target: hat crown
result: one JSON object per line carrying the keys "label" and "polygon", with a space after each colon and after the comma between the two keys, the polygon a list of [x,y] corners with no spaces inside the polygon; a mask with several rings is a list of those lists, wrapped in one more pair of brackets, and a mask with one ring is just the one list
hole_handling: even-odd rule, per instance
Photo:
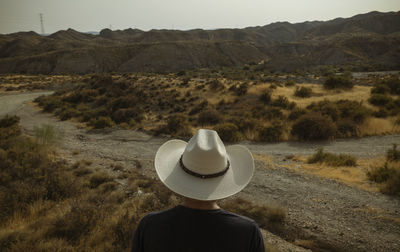
{"label": "hat crown", "polygon": [[182,161],[186,168],[194,172],[199,174],[204,175],[214,174],[222,171],[226,168],[227,164],[227,155],[225,147],[223,143],[215,130],[210,130],[200,129],[189,141],[182,156]]}

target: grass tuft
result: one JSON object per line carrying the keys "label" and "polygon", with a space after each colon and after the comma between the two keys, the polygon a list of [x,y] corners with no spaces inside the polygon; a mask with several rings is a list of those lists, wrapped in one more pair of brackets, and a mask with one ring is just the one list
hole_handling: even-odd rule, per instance
{"label": "grass tuft", "polygon": [[314,163],[324,163],[330,166],[355,166],[357,165],[356,158],[353,156],[345,154],[340,154],[338,155],[330,153],[324,152],[323,148],[319,148],[316,153],[311,156],[307,161],[307,162],[311,164]]}

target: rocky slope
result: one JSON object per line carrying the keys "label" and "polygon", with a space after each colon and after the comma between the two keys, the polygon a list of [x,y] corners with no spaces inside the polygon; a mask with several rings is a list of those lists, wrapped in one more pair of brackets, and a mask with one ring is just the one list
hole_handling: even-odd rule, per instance
{"label": "rocky slope", "polygon": [[81,33],[71,29],[60,31],[45,37],[32,32],[23,32],[5,35],[0,35],[0,73],[25,73],[38,74],[107,72],[166,71],[175,71],[184,69],[209,68],[224,66],[233,67],[251,63],[264,62],[260,65],[260,69],[273,69],[291,71],[298,69],[307,69],[322,65],[349,66],[358,69],[400,69],[400,62],[396,59],[400,58],[400,12],[392,12],[386,13],[373,12],[344,19],[340,18],[325,22],[316,21],[293,24],[286,22],[280,22],[262,26],[241,29],[195,30],[184,31],[170,30],[151,30],[146,32],[136,29],[132,29],[112,31],[108,29],[102,30],[99,35]]}

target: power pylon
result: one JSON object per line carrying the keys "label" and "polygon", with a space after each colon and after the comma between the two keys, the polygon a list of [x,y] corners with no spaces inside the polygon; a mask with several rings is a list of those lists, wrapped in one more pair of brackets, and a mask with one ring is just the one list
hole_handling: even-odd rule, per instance
{"label": "power pylon", "polygon": [[42,13],[38,14],[40,15],[41,31],[41,34],[44,35],[45,34],[44,27],[43,14]]}

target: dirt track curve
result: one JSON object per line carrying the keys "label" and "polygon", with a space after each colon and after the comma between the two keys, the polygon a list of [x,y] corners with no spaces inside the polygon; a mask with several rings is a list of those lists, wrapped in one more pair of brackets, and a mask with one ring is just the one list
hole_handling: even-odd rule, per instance
{"label": "dirt track curve", "polygon": [[[360,157],[383,154],[394,143],[400,144],[400,135],[393,135],[358,139],[337,140],[333,142],[303,143],[289,142],[274,144],[257,144],[249,142],[243,142],[254,154],[267,155],[272,155],[277,169],[268,169],[262,161],[256,161],[256,170],[254,178],[249,185],[240,195],[257,202],[264,202],[281,205],[287,208],[288,217],[287,224],[297,228],[302,232],[318,240],[324,241],[343,251],[400,251],[400,199],[351,187],[339,182],[321,178],[305,173],[294,172],[280,166],[284,161],[285,154],[309,154],[314,153],[316,148],[323,147],[329,152],[342,153],[348,153]],[[141,132],[116,129],[89,132],[84,129],[80,129],[75,123],[68,121],[61,121],[50,115],[41,112],[27,102],[42,94],[47,94],[51,92],[38,92],[7,95],[0,96],[0,116],[7,114],[17,114],[21,119],[21,125],[26,133],[32,134],[34,126],[45,124],[52,124],[63,133],[63,140],[59,150],[63,156],[71,161],[82,159],[93,160],[96,164],[106,168],[111,164],[117,162],[122,164],[129,169],[134,169],[140,166],[143,172],[150,176],[155,176],[153,169],[153,158],[156,150],[168,138],[153,137]],[[74,156],[71,152],[80,153]]]}

